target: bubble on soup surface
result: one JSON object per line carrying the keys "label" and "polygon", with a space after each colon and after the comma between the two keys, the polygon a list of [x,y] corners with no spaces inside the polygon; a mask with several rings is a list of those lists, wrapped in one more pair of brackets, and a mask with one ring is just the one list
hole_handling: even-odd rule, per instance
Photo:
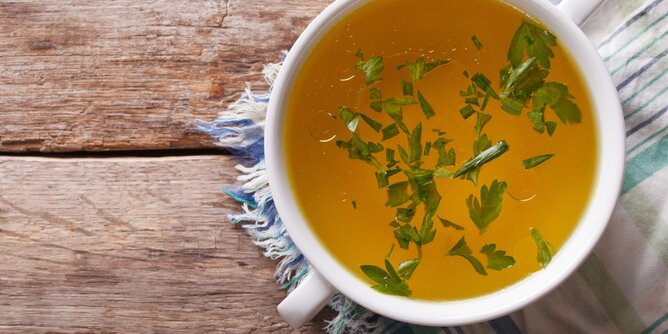
{"label": "bubble on soup surface", "polygon": [[539,183],[536,173],[532,170],[528,170],[521,168],[522,169],[517,169],[509,173],[507,180],[507,193],[514,199],[523,202],[529,201],[536,197],[538,191]]}
{"label": "bubble on soup surface", "polygon": [[309,124],[309,132],[312,138],[324,143],[329,142],[335,139],[338,133],[339,123],[337,119],[330,113],[326,111],[322,110],[314,113],[311,117]]}

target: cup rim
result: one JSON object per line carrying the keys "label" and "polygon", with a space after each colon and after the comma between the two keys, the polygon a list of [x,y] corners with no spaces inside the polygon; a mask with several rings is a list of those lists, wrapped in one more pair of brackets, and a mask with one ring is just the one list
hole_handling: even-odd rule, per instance
{"label": "cup rim", "polygon": [[275,205],[291,238],[316,270],[336,289],[357,303],[383,316],[410,323],[431,326],[463,325],[488,320],[514,312],[548,293],[572,274],[588,256],[603,233],[611,216],[622,185],[625,156],[625,132],[622,110],[615,86],[602,60],[588,39],[569,17],[555,6],[545,1],[533,0],[501,0],[536,19],[557,35],[561,45],[571,56],[589,92],[596,121],[598,161],[594,183],[588,204],[577,226],[547,267],[499,291],[469,299],[449,301],[425,301],[381,294],[370,288],[368,284],[343,267],[325,248],[311,230],[294,196],[288,177],[283,152],[283,139],[281,131],[289,92],[298,70],[311,49],[328,30],[345,15],[370,0],[336,0],[315,18],[298,39],[285,60],[272,90],[265,127],[265,159],[269,182]]}

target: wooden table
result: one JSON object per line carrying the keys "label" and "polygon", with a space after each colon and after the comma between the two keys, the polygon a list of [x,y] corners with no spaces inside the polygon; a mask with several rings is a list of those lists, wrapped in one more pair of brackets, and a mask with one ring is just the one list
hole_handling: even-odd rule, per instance
{"label": "wooden table", "polygon": [[[266,89],[260,74],[263,64],[276,61],[280,51],[289,47],[311,19],[331,1],[327,0],[166,0],[144,1],[124,0],[0,1],[0,332],[289,332],[274,307],[286,294],[274,284],[274,262],[265,258],[243,230],[228,223],[224,213],[238,210],[238,206],[220,192],[221,185],[235,183],[234,159],[215,149],[210,138],[194,131],[189,124],[194,119],[211,120],[239,95],[247,81],[258,89]],[[301,332],[319,332],[333,313],[327,310]]]}

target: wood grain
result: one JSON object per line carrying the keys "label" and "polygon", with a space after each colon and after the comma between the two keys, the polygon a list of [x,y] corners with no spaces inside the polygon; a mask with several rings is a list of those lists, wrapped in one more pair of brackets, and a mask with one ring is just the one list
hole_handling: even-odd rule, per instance
{"label": "wood grain", "polygon": [[[290,332],[275,310],[275,306],[286,294],[276,286],[273,277],[275,263],[263,257],[243,230],[227,223],[223,213],[238,210],[237,206],[219,192],[220,185],[234,183],[233,159],[225,156],[197,156],[165,158],[60,159],[0,157],[0,333],[75,332],[178,332],[189,333],[212,332]],[[323,317],[332,317],[331,311],[303,328],[303,332],[316,333],[325,325]]]}
{"label": "wood grain", "polygon": [[331,0],[167,0],[145,1],[123,0],[67,0],[59,1],[0,1],[0,148],[0,152],[51,152],[197,148],[212,146],[210,138],[191,130],[190,122],[195,119],[212,119],[233,99],[238,97],[246,81],[261,89],[265,88],[260,74],[263,64],[276,61],[281,50],[289,48],[311,19],[328,4]]}

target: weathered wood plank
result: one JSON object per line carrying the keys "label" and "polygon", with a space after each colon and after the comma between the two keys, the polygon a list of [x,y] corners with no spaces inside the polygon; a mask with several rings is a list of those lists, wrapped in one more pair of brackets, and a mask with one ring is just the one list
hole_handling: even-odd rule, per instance
{"label": "weathered wood plank", "polygon": [[212,147],[210,138],[188,129],[192,119],[211,119],[243,90],[245,82],[251,82],[255,87],[264,88],[261,73],[263,64],[276,61],[281,50],[288,48],[311,19],[328,4],[331,0],[167,0],[145,1],[121,0],[116,1],[102,0],[28,1],[0,1],[0,152],[40,151],[45,152],[90,151]]}
{"label": "weathered wood plank", "polygon": [[[219,191],[220,185],[233,183],[232,159],[224,156],[202,156],[171,158],[56,159],[0,157],[0,332],[187,332],[289,332],[288,328],[275,311],[275,306],[286,294],[276,286],[273,277],[275,263],[263,257],[243,230],[228,224],[222,214],[238,208]],[[322,318],[304,328],[304,332],[318,332],[325,325]]]}

